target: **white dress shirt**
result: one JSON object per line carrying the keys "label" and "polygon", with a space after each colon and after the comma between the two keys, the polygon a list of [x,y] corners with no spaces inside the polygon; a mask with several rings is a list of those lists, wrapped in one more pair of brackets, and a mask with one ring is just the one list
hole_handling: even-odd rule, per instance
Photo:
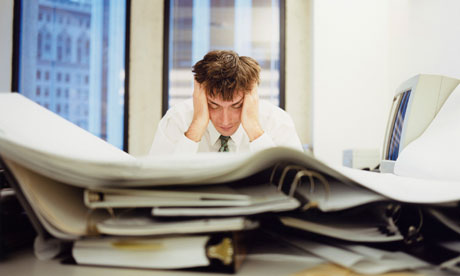
{"label": "white dress shirt", "polygon": [[[218,152],[221,145],[219,140],[220,134],[210,120],[201,141],[197,142],[191,140],[184,135],[188,129],[193,119],[193,100],[189,99],[176,105],[167,111],[167,112],[160,122],[153,141],[150,151],[150,155],[170,154],[179,153]],[[264,134],[251,142],[244,129],[241,124],[235,133],[231,135],[228,144],[229,152],[252,152],[275,146],[284,146],[289,147],[303,151],[303,149],[295,128],[294,124],[289,114],[280,108],[266,101],[259,101],[259,120]]]}

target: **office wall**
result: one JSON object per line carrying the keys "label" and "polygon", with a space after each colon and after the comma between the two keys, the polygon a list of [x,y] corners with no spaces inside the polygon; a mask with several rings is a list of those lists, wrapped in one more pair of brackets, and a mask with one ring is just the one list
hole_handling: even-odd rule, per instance
{"label": "office wall", "polygon": [[391,100],[388,84],[388,64],[387,60],[388,50],[388,7],[386,1],[371,0],[315,0],[313,5],[313,149],[316,157],[337,164],[342,164],[342,150],[352,148],[378,148],[382,144],[388,106]]}
{"label": "office wall", "polygon": [[0,48],[0,93],[3,92],[11,91],[12,65],[12,42],[13,20],[13,14],[14,0],[2,0],[0,3],[0,35],[1,39]]}
{"label": "office wall", "polygon": [[352,148],[381,148],[389,109],[394,92],[400,83],[419,73],[439,74],[460,78],[460,2],[456,0],[433,1],[429,0],[393,0],[389,1],[371,0],[313,0],[313,101],[314,105],[313,122],[313,144],[315,155],[319,158],[337,164],[342,163],[342,150]]}
{"label": "office wall", "polygon": [[303,1],[293,0],[286,0],[285,4],[286,10],[286,25],[285,44],[286,58],[285,65],[286,81],[285,86],[286,110],[292,117],[302,143],[311,146],[312,140],[312,116],[313,112],[312,103],[312,9],[312,0]]}
{"label": "office wall", "polygon": [[456,0],[452,0],[434,1],[430,0],[404,1],[392,0],[389,5],[390,14],[389,15],[389,28],[391,36],[389,47],[389,82],[392,88],[396,88],[401,82],[419,73],[440,74],[460,78],[460,1]]}
{"label": "office wall", "polygon": [[130,55],[129,110],[129,153],[135,156],[139,156],[147,154],[150,148],[157,125],[161,118],[162,90],[163,50],[163,16],[164,10],[162,1],[141,0],[131,1],[131,28]]}

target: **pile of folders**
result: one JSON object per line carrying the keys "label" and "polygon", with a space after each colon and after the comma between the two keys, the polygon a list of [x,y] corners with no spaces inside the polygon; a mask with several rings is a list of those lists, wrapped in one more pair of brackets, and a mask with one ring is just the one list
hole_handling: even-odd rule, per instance
{"label": "pile of folders", "polygon": [[436,266],[454,270],[459,250],[460,221],[458,217],[460,194],[460,183],[446,180],[431,180],[330,166],[305,153],[286,148],[272,148],[251,154],[235,154],[219,153],[190,156],[133,157],[18,94],[0,94],[0,157],[8,182],[14,189],[37,232],[35,250],[39,259],[53,258],[69,248],[73,259],[79,264],[164,269],[173,269],[217,267],[234,272],[241,266],[244,255],[255,256],[300,257],[332,262],[362,273],[380,273],[397,270],[414,269]]}

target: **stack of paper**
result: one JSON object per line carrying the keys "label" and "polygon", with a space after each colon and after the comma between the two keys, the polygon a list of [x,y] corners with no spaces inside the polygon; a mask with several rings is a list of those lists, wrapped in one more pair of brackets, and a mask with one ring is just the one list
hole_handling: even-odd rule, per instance
{"label": "stack of paper", "polygon": [[[286,148],[272,148],[251,154],[209,154],[135,158],[72,124],[18,94],[0,94],[0,156],[7,169],[10,181],[14,182],[35,222],[45,241],[50,238],[75,241],[74,255],[79,263],[144,267],[159,267],[163,256],[177,256],[177,262],[168,262],[168,268],[209,265],[216,251],[234,252],[234,233],[255,228],[277,220],[288,226],[336,240],[346,240],[354,243],[409,241],[408,236],[417,240],[424,229],[423,218],[427,213],[438,223],[445,225],[458,235],[458,220],[443,210],[460,201],[460,178],[454,172],[443,178],[436,177],[445,171],[438,167],[427,175],[414,173],[418,170],[430,170],[423,163],[409,166],[422,150],[411,144],[402,153],[396,165],[398,175],[377,173],[330,166],[307,154]],[[359,248],[344,248],[361,256],[342,264],[362,272],[377,272],[418,267],[421,263],[404,256],[404,263],[385,254],[368,251],[364,252]],[[430,138],[430,131],[446,131],[460,128],[447,118],[459,113],[440,110],[439,117],[420,139],[440,143],[440,137]],[[298,241],[303,250],[331,261],[313,242],[308,240]],[[455,90],[445,104],[450,109],[460,110],[459,92]],[[222,264],[237,263],[237,255],[216,257]],[[445,160],[456,161],[459,155],[447,147],[441,151],[448,155]],[[189,254],[197,254],[192,264],[181,255],[186,248],[190,248]],[[403,216],[407,205],[419,210],[412,216]],[[101,250],[114,258],[95,258]],[[378,261],[386,265],[381,268],[371,269]],[[140,249],[144,250],[142,259],[135,258]],[[420,142],[423,149],[432,145]],[[444,159],[429,157],[439,163]],[[437,121],[446,127],[436,127]]]}

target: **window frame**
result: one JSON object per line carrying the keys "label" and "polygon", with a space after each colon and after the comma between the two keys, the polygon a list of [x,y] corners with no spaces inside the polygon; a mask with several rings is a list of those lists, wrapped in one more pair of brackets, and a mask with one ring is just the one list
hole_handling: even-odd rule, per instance
{"label": "window frame", "polygon": [[[171,0],[165,0],[164,5],[164,17],[163,32],[164,36],[163,43],[163,78],[162,84],[163,88],[162,99],[162,116],[166,115],[169,105],[169,81],[170,41],[170,34],[169,32],[172,18],[170,16],[171,8]],[[285,110],[285,99],[286,101],[285,92],[285,49],[286,17],[286,13],[285,4],[286,0],[280,0],[280,40],[279,44],[280,50],[279,65],[280,63],[279,74],[280,74],[279,79],[279,107]]]}
{"label": "window frame", "polygon": [[[124,88],[125,94],[124,93],[123,121],[123,151],[129,152],[129,94],[129,80],[130,72],[129,68],[130,46],[130,37],[131,15],[131,4],[132,0],[124,0],[126,5],[125,48],[124,66],[125,72]],[[12,75],[11,90],[14,93],[19,93],[18,88],[19,88],[20,64],[21,33],[22,6],[22,2],[27,0],[14,0],[13,28],[13,42],[12,65]]]}

